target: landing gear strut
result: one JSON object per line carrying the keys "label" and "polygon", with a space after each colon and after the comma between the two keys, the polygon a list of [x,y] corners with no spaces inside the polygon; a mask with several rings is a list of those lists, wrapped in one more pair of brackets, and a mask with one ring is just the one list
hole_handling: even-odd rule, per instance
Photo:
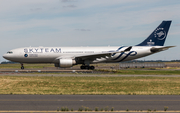
{"label": "landing gear strut", "polygon": [[21,68],[23,71],[24,67],[23,64],[21,64]]}
{"label": "landing gear strut", "polygon": [[83,69],[87,69],[90,70],[88,69],[94,70],[95,68],[96,67],[92,66],[83,65],[79,68]]}

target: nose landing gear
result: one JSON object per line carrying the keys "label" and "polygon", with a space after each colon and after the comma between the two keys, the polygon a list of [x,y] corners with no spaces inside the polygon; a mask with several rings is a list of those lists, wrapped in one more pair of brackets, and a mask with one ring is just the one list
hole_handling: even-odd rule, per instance
{"label": "nose landing gear", "polygon": [[24,67],[23,64],[21,64],[21,68],[23,71]]}

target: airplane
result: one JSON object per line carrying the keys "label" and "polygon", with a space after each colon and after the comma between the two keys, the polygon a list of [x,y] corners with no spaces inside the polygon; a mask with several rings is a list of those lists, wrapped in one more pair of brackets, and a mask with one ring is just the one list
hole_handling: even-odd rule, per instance
{"label": "airplane", "polygon": [[172,21],[162,21],[162,22],[145,40],[139,44],[134,46],[122,46],[94,47],[26,47],[14,49],[9,51],[5,54],[2,56],[6,59],[15,62],[19,62],[21,65],[21,69],[24,69],[23,63],[54,63],[55,67],[66,68],[71,67],[78,64],[83,64],[79,67],[82,69],[95,69],[95,67],[89,64],[104,63],[113,63],[127,61],[147,56],[158,52],[163,51],[176,46],[164,46],[164,44]]}

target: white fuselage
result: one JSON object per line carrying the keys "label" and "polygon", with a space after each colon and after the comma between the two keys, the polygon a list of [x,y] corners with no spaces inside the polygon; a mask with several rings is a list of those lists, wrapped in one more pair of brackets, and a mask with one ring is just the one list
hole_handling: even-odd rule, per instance
{"label": "white fuselage", "polygon": [[166,50],[175,46],[164,46],[164,43],[166,39],[171,23],[171,21],[162,21],[162,22],[146,39],[137,45],[135,46],[125,46],[117,47],[119,46],[111,47],[27,47],[15,49],[12,50],[7,52],[7,54],[4,54],[3,57],[8,60],[21,63],[21,69],[24,69],[23,64],[24,63],[54,63],[56,68],[57,67],[71,67],[74,65],[78,64],[82,64],[81,69],[94,69],[94,66],[90,66],[90,64],[97,63],[110,63],[126,61],[135,59],[150,55],[154,53],[155,53]]}
{"label": "white fuselage", "polygon": [[[65,59],[67,58],[74,59],[77,57],[82,56],[86,56],[104,53],[111,51],[115,51],[114,52],[118,51],[122,51],[126,49],[127,47],[128,46],[124,46],[118,47],[119,46],[115,46],[113,47],[26,47],[22,48],[14,49],[3,55],[3,57],[11,61],[23,63],[57,63],[60,61],[57,59]],[[151,46],[133,46],[131,50],[126,52],[115,53],[111,55],[108,57],[98,57],[95,59],[90,61],[90,63],[105,63],[118,62],[131,60],[146,56],[152,54],[154,54],[149,50],[153,47]]]}

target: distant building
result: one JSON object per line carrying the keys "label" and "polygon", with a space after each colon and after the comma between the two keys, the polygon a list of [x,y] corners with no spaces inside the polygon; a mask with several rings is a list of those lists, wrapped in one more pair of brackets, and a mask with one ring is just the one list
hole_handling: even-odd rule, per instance
{"label": "distant building", "polygon": [[1,64],[17,64],[17,62],[6,61],[2,61],[4,62],[1,62]]}

